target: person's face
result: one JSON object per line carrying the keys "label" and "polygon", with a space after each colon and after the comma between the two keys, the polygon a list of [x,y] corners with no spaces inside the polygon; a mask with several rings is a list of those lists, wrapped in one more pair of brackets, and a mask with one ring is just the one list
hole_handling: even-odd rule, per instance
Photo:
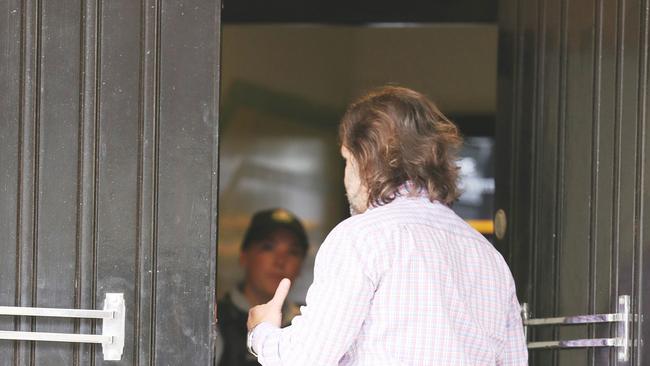
{"label": "person's face", "polygon": [[248,249],[242,252],[240,256],[240,264],[244,269],[246,274],[245,285],[250,287],[259,297],[271,299],[280,281],[284,278],[288,278],[293,282],[299,274],[304,257],[304,252],[300,246],[297,238],[291,231],[282,228],[272,232],[266,239],[262,240],[253,241]]}
{"label": "person's face", "polygon": [[360,171],[357,162],[348,149],[342,146],[341,153],[346,162],[344,178],[344,182],[346,193],[350,207],[350,211],[352,215],[365,212],[367,208],[368,193],[367,189],[360,179]]}

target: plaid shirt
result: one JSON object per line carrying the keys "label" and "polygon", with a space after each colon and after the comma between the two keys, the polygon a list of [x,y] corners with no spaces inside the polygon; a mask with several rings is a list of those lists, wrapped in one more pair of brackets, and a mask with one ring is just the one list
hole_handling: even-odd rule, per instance
{"label": "plaid shirt", "polygon": [[252,333],[253,347],[259,355],[258,361],[263,365],[275,366],[358,365],[376,366],[381,365],[468,365],[527,365],[527,351],[513,278],[505,261],[492,245],[447,207],[437,202],[432,203],[425,197],[398,196],[392,203],[372,208],[341,223],[330,233],[318,252],[314,269],[314,281],[307,294],[306,305],[288,328],[279,329],[267,323],[259,324]]}

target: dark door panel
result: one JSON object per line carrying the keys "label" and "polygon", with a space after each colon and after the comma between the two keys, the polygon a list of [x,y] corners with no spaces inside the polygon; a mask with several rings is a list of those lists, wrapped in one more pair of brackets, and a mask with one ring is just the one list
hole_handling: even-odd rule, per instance
{"label": "dark door panel", "polygon": [[[643,1],[612,2],[585,0],[568,1],[554,0],[523,1],[504,0],[500,5],[499,104],[497,127],[497,161],[504,164],[497,171],[497,208],[505,209],[508,219],[508,233],[495,244],[509,259],[518,284],[520,301],[529,303],[534,317],[539,318],[570,315],[616,312],[618,295],[632,295],[633,312],[642,314],[647,293],[643,288],[641,275],[650,264],[643,256],[648,243],[642,239],[647,229],[646,205],[650,191],[645,183],[647,162],[650,158],[647,145],[648,31],[648,3]],[[609,348],[530,352],[531,365],[616,365],[616,354]],[[612,337],[614,327],[599,325],[558,329],[551,327],[540,328],[530,334],[530,340]],[[633,350],[631,364],[642,365],[647,357],[642,344]],[[649,332],[637,318],[635,336]]]}
{"label": "dark door panel", "polygon": [[[126,343],[120,364],[208,365],[212,363],[215,325],[217,138],[220,32],[220,1],[187,2],[166,0],[114,1],[68,0],[52,2],[29,0],[2,2],[0,29],[0,82],[0,204],[0,305],[100,309],[106,292],[124,293],[126,304]],[[84,365],[104,363],[100,345],[0,340],[0,358],[3,365]],[[101,325],[92,321],[2,316],[0,330],[81,333],[101,332]]]}

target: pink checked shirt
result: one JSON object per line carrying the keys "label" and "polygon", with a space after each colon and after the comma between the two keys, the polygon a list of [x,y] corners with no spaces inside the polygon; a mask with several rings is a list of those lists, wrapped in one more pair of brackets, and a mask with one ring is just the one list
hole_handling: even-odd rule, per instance
{"label": "pink checked shirt", "polygon": [[399,197],[391,203],[377,207],[343,221],[330,233],[318,252],[314,272],[314,281],[307,294],[306,304],[290,326],[282,329],[263,322],[252,333],[253,346],[262,365],[308,366],[329,365],[399,366],[404,365],[481,365],[527,365],[527,352],[513,278],[504,260],[491,244],[447,207],[439,203],[431,203],[426,197]]}

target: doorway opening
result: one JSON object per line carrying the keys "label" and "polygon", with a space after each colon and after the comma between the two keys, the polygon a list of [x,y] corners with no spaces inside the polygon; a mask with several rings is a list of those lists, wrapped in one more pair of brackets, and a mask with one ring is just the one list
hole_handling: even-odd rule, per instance
{"label": "doorway opening", "polygon": [[237,6],[225,2],[222,38],[222,61],[220,147],[218,298],[243,279],[238,257],[243,236],[254,211],[281,206],[293,212],[303,221],[309,236],[310,250],[301,275],[292,288],[290,299],[301,304],[311,283],[314,256],[328,232],[349,214],[343,186],[343,162],[340,156],[337,134],[338,122],[347,104],[371,88],[391,83],[412,88],[427,95],[460,127],[465,139],[459,162],[464,194],[454,206],[455,211],[491,239],[494,189],[494,136],[496,111],[497,45],[496,4],[489,15],[485,9],[481,18],[466,12],[466,22],[459,19],[460,10],[447,10],[447,19],[422,18],[423,12],[401,17],[387,12],[381,15],[381,1],[374,16],[353,9],[344,14],[310,13],[294,3],[294,8],[301,16],[288,12],[241,10]]}

